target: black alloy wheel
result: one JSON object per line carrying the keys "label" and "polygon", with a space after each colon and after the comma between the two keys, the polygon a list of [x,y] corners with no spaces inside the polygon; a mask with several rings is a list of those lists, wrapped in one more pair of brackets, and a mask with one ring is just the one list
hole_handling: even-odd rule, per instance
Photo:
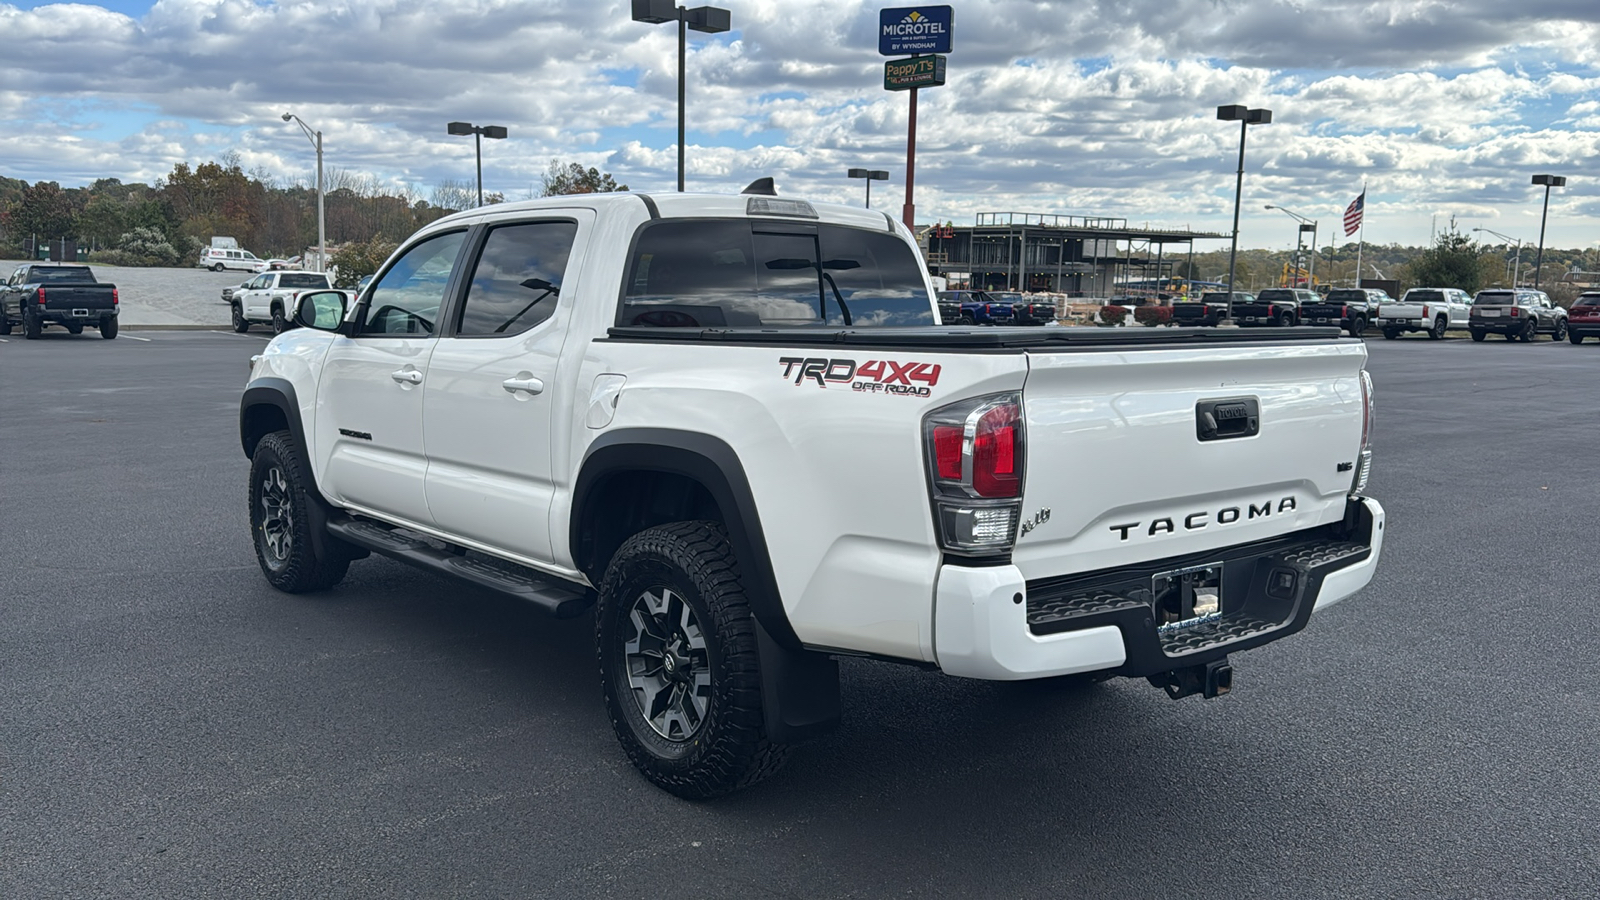
{"label": "black alloy wheel", "polygon": [[1566,339],[1568,331],[1568,322],[1564,319],[1557,319],[1552,336],[1552,340],[1557,342]]}
{"label": "black alloy wheel", "polygon": [[1526,322],[1518,338],[1521,342],[1528,343],[1534,342],[1537,336],[1537,323],[1535,319],[1530,318]]}
{"label": "black alloy wheel", "polygon": [[283,313],[283,309],[281,305],[274,305],[271,309],[271,326],[274,334],[281,334],[288,329],[288,324]]}
{"label": "black alloy wheel", "polygon": [[1364,333],[1367,324],[1365,318],[1361,316],[1356,316],[1352,318],[1349,332],[1350,337],[1359,337]]}
{"label": "black alloy wheel", "polygon": [[630,537],[615,554],[602,581],[596,613],[597,649],[603,692],[614,730],[630,761],[654,784],[685,799],[709,799],[755,783],[775,773],[787,757],[788,747],[766,739],[756,627],[730,543],[719,522],[689,521],[654,527]]}
{"label": "black alloy wheel", "polygon": [[327,556],[319,556],[312,538],[309,504],[316,501],[307,492],[313,489],[300,451],[289,431],[280,431],[263,436],[252,455],[249,491],[249,516],[255,552],[264,575],[272,586],[289,594],[326,589],[338,583],[345,576],[351,557],[347,545],[330,535],[321,536]]}
{"label": "black alloy wheel", "polygon": [[243,316],[241,305],[236,302],[231,305],[231,310],[232,328],[237,333],[245,333],[249,331],[250,324]]}
{"label": "black alloy wheel", "polygon": [[1448,327],[1448,319],[1445,317],[1439,317],[1435,321],[1432,329],[1428,333],[1429,339],[1438,340],[1444,338]]}

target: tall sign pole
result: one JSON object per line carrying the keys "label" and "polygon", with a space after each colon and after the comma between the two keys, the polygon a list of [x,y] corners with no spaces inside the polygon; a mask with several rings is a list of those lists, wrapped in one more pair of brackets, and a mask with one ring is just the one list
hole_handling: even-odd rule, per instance
{"label": "tall sign pole", "polygon": [[910,58],[885,61],[884,89],[909,91],[909,105],[905,196],[903,208],[903,221],[908,230],[914,229],[914,196],[917,109],[919,88],[943,85],[945,81],[946,59],[944,55],[950,51],[954,10],[949,6],[928,6],[880,9],[879,53],[888,57],[911,54]]}

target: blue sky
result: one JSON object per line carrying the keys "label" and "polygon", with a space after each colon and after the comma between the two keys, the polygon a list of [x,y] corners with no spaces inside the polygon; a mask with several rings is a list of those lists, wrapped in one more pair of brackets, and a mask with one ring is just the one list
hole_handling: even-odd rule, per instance
{"label": "blue sky", "polygon": [[[1539,196],[1528,177],[1542,171],[1569,175],[1569,187],[1551,200],[1550,244],[1591,247],[1600,237],[1600,180],[1587,182],[1600,156],[1600,4],[1587,0],[1321,0],[1085,0],[952,2],[956,15],[948,85],[920,93],[916,204],[920,219],[970,222],[977,211],[1010,211],[1119,216],[1138,222],[1225,231],[1231,218],[1238,129],[1214,119],[1215,106],[1233,102],[1274,109],[1274,123],[1250,131],[1242,231],[1244,246],[1290,246],[1294,222],[1262,207],[1271,202],[1321,220],[1326,236],[1364,180],[1370,183],[1368,241],[1422,243],[1437,220],[1537,238]],[[485,143],[485,187],[523,197],[553,158],[597,166],[637,189],[670,190],[675,180],[676,29],[630,22],[626,0],[342,0],[338,3],[184,0],[63,5],[0,2],[0,27],[9,49],[0,59],[0,173],[76,184],[106,176],[150,181],[186,163],[235,154],[243,166],[285,180],[310,180],[314,162],[305,137],[277,117],[291,110],[324,132],[329,169],[427,192],[442,181],[472,177],[472,142],[444,135],[447,120],[507,125],[511,139]],[[861,186],[843,177],[848,166],[890,169],[891,181],[874,187],[874,205],[897,211],[903,199],[907,96],[882,90],[876,6],[853,0],[728,0],[734,32],[689,36],[689,182],[692,189],[731,190],[770,174],[787,194],[857,202]]]}

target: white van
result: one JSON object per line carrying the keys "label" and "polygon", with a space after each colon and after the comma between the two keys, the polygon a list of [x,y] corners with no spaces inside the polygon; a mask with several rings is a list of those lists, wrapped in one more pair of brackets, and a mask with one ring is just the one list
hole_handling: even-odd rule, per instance
{"label": "white van", "polygon": [[210,247],[202,249],[197,265],[202,268],[208,268],[219,273],[227,268],[258,273],[268,269],[268,263],[248,251],[228,248]]}

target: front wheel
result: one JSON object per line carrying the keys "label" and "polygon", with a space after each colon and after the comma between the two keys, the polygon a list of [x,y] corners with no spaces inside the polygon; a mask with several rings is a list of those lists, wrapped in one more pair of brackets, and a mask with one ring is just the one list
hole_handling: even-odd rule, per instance
{"label": "front wheel", "polygon": [[1434,321],[1434,326],[1428,333],[1429,338],[1435,340],[1444,339],[1448,325],[1448,319],[1441,317]]}
{"label": "front wheel", "polygon": [[[348,554],[337,554],[327,558],[319,557],[312,541],[309,505],[316,500],[310,495],[311,483],[307,466],[290,432],[278,431],[267,435],[258,443],[252,456],[249,492],[249,515],[254,547],[262,571],[272,586],[287,593],[301,593],[329,588],[343,579],[351,560]],[[331,550],[341,545],[330,534],[323,543]]]}
{"label": "front wheel", "polygon": [[1564,319],[1558,319],[1551,337],[1553,341],[1560,341],[1566,339],[1568,332],[1568,322]]}
{"label": "front wheel", "polygon": [[103,339],[110,340],[115,339],[119,331],[119,319],[115,316],[104,316],[100,321],[98,328],[100,335]]}
{"label": "front wheel", "polygon": [[237,303],[232,303],[231,310],[232,328],[237,333],[244,333],[248,332],[249,326],[249,322],[244,318],[241,305]]}
{"label": "front wheel", "polygon": [[756,630],[732,548],[721,525],[703,520],[652,527],[629,538],[613,557],[600,587],[596,618],[597,650],[604,696],[615,733],[633,764],[654,784],[685,799],[709,799],[755,783],[773,774],[786,759],[788,747],[768,741],[764,728],[761,675]]}

